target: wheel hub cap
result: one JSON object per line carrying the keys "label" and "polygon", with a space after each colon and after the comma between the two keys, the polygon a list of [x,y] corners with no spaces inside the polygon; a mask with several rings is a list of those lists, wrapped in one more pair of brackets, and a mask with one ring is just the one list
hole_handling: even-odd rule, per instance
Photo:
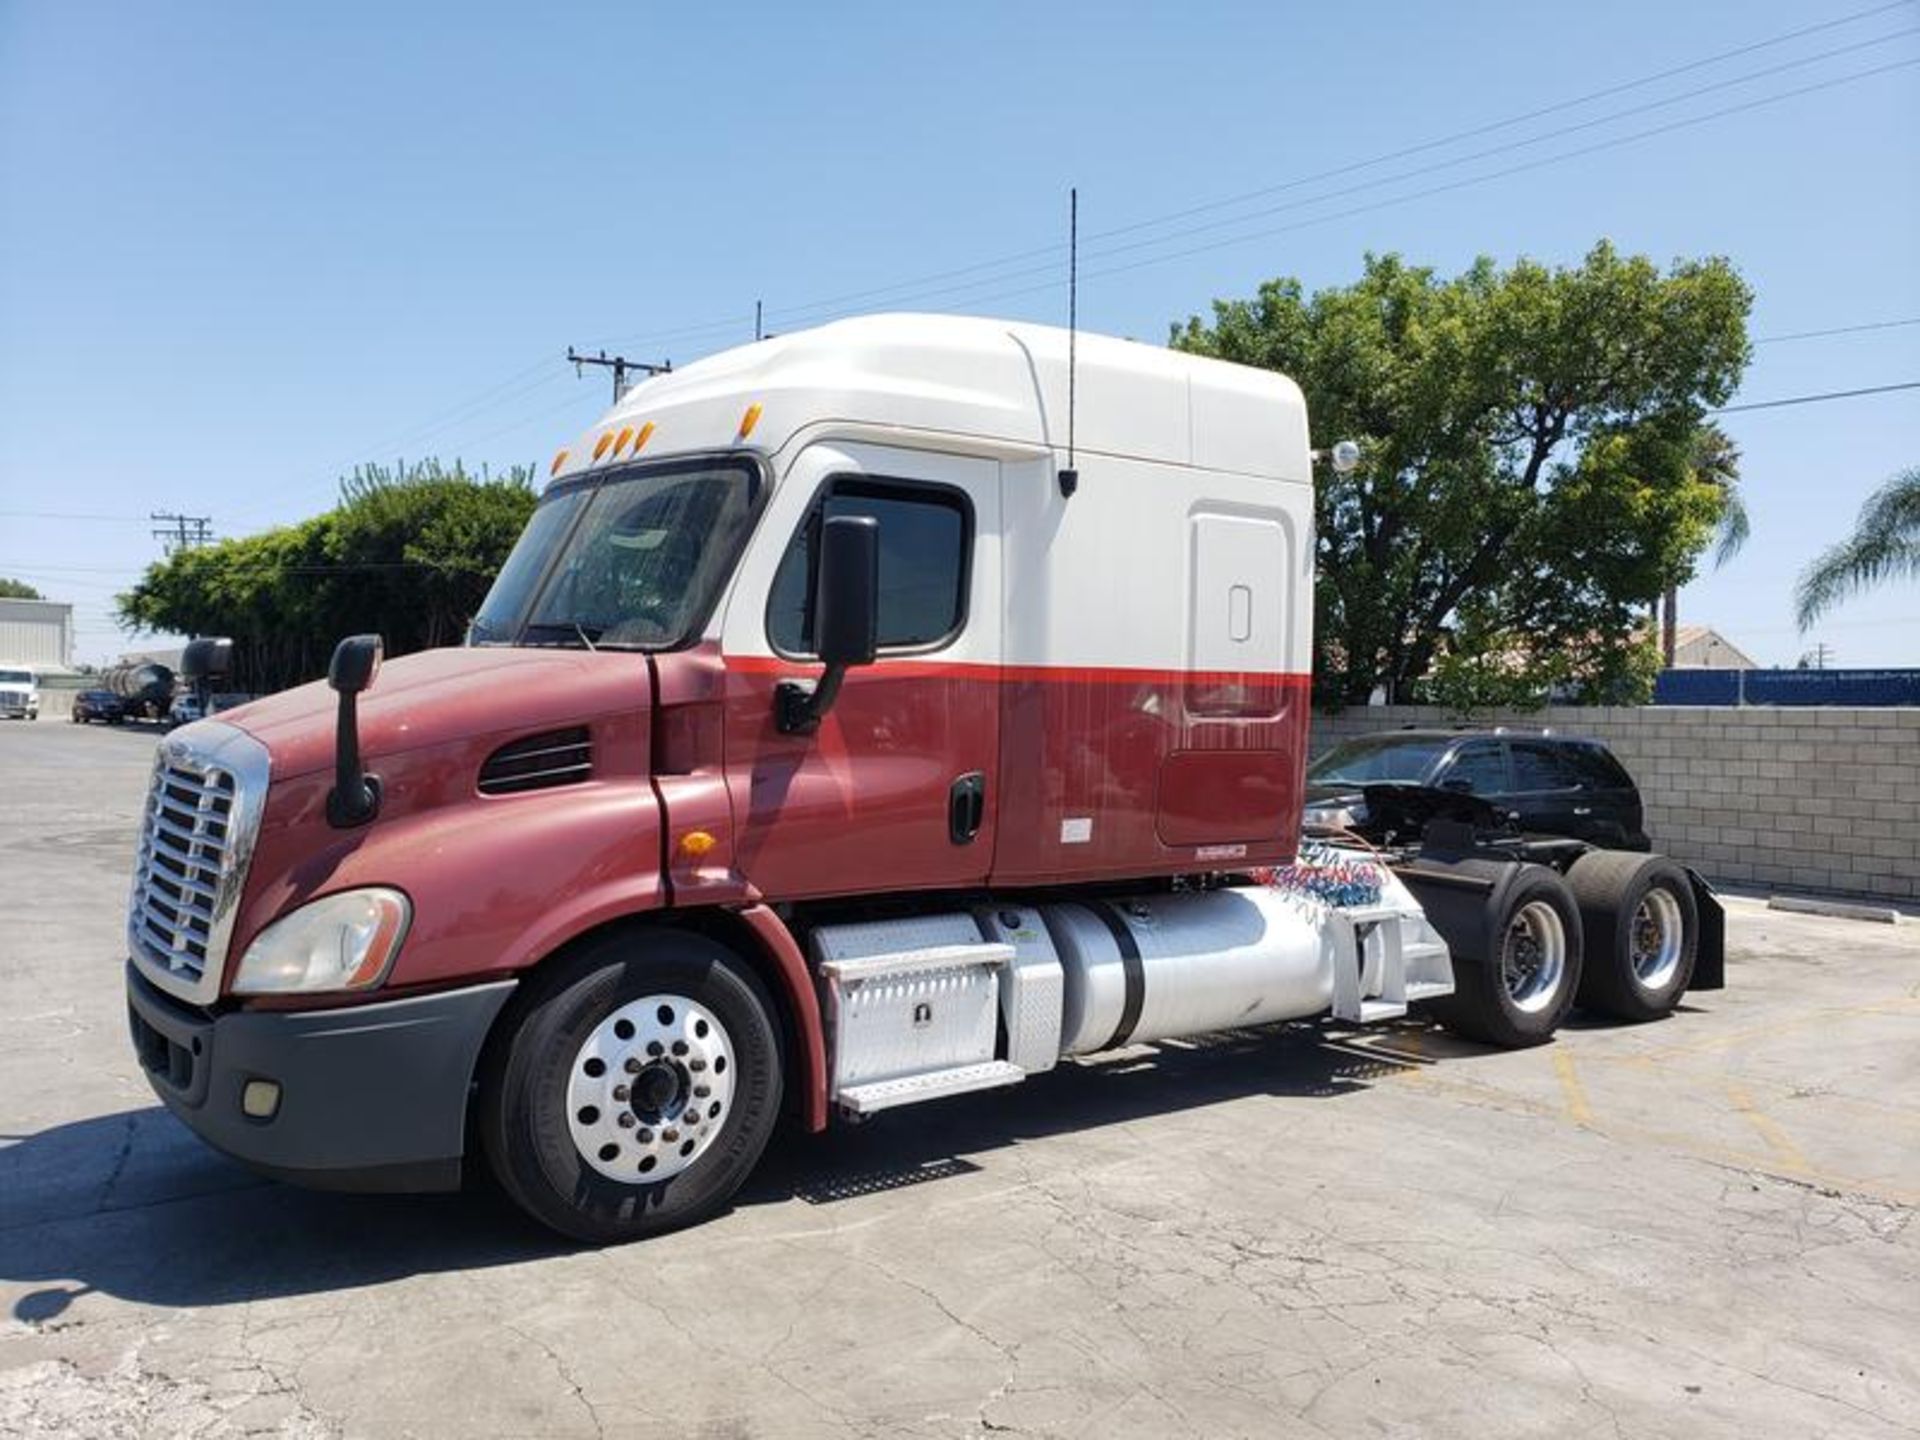
{"label": "wheel hub cap", "polygon": [[567,1077],[567,1113],[571,1138],[582,1159],[603,1177],[631,1184],[650,1184],[669,1178],[692,1166],[711,1146],[724,1127],[732,1105],[735,1068],[730,1038],[712,1011],[684,997],[658,993],[626,1003],[600,1020],[579,1049]]}
{"label": "wheel hub cap", "polygon": [[1643,986],[1658,990],[1671,980],[1681,958],[1684,933],[1684,924],[1679,903],[1672,893],[1662,886],[1648,891],[1635,910],[1631,931],[1631,960],[1635,976]]}
{"label": "wheel hub cap", "polygon": [[1541,900],[1524,905],[1510,922],[1502,948],[1502,979],[1511,1002],[1522,1012],[1535,1013],[1550,1006],[1558,992],[1566,962],[1566,931],[1558,911]]}

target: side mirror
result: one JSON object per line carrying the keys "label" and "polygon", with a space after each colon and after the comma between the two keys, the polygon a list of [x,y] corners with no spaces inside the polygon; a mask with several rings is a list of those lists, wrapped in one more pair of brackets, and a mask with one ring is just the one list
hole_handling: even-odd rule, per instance
{"label": "side mirror", "polygon": [[328,680],[330,687],[341,694],[357,694],[369,688],[377,674],[383,655],[383,638],[377,634],[363,634],[344,638],[337,645],[330,662]]}
{"label": "side mirror", "polygon": [[231,670],[233,641],[226,637],[202,637],[190,641],[184,649],[181,662],[181,675],[190,681],[209,680],[225,676]]}
{"label": "side mirror", "polygon": [[336,780],[327,800],[328,821],[336,828],[351,828],[370,822],[378,812],[381,794],[379,778],[362,770],[357,727],[357,695],[369,687],[377,673],[383,653],[383,640],[377,633],[345,637],[337,645],[329,666],[328,683],[339,695],[336,723]]}
{"label": "side mirror", "polygon": [[815,629],[819,657],[830,668],[872,664],[876,651],[878,595],[878,521],[871,517],[839,516],[826,520],[822,528],[820,558],[815,599]]}
{"label": "side mirror", "polygon": [[784,681],[776,689],[776,721],[782,733],[811,733],[835,702],[847,667],[872,664],[877,653],[879,524],[873,517],[835,516],[822,525],[814,602],[814,627],[817,652],[826,669],[816,684]]}

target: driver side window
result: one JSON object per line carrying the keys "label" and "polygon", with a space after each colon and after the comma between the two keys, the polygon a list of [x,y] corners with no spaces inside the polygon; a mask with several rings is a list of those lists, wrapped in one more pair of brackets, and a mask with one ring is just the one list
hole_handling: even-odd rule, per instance
{"label": "driver side window", "polygon": [[813,654],[813,610],[819,534],[825,519],[842,515],[872,517],[879,523],[878,647],[885,652],[939,649],[957,634],[965,622],[972,533],[972,509],[963,493],[941,486],[904,482],[835,480],[800,527],[779,566],[770,593],[767,619],[769,636],[776,652],[794,657]]}

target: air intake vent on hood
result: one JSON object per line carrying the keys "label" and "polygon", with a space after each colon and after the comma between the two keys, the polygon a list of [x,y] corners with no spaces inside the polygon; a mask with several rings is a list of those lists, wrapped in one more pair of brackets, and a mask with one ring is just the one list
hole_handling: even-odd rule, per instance
{"label": "air intake vent on hood", "polygon": [[587,727],[575,727],[526,737],[501,746],[483,763],[477,786],[482,793],[492,795],[507,794],[578,783],[590,778],[592,771],[592,748]]}

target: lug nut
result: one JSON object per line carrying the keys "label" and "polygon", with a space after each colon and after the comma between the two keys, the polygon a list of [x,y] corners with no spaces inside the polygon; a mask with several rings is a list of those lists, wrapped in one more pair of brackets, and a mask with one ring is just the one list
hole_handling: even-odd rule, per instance
{"label": "lug nut", "polygon": [[683,1040],[675,1040],[672,1045],[672,1051],[675,1056],[685,1056],[688,1052],[688,1044]]}
{"label": "lug nut", "polygon": [[696,1058],[688,1061],[688,1067],[691,1071],[698,1072],[704,1071],[707,1067],[707,1062],[703,1059]]}
{"label": "lug nut", "polygon": [[629,1098],[629,1086],[622,1084],[614,1087],[611,1093],[614,1100],[624,1102]]}
{"label": "lug nut", "polygon": [[632,1128],[636,1122],[635,1117],[629,1112],[623,1111],[618,1114],[616,1123],[622,1128]]}
{"label": "lug nut", "polygon": [[652,1144],[655,1138],[654,1133],[650,1128],[643,1127],[637,1133],[635,1138],[639,1144]]}
{"label": "lug nut", "polygon": [[682,1118],[684,1123],[690,1126],[697,1125],[700,1119],[700,1114],[697,1109],[691,1108],[684,1113]]}
{"label": "lug nut", "polygon": [[709,1086],[703,1085],[696,1085],[694,1089],[693,1093],[696,1098],[706,1098],[710,1096],[711,1090]]}
{"label": "lug nut", "polygon": [[675,1143],[679,1138],[679,1134],[678,1130],[670,1127],[664,1130],[661,1137],[666,1143]]}
{"label": "lug nut", "polygon": [[649,1041],[647,1048],[647,1054],[652,1057],[660,1057],[664,1052],[664,1048],[659,1040]]}
{"label": "lug nut", "polygon": [[632,1074],[637,1073],[642,1067],[640,1062],[637,1057],[628,1056],[624,1063],[624,1068],[627,1073]]}

